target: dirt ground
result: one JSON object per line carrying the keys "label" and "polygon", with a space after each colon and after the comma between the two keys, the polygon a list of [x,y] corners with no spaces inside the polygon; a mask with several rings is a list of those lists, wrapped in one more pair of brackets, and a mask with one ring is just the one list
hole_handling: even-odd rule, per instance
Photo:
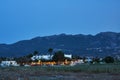
{"label": "dirt ground", "polygon": [[78,73],[72,72],[59,72],[51,71],[53,72],[49,71],[51,72],[47,71],[49,72],[43,71],[21,71],[23,70],[16,71],[12,70],[14,71],[10,70],[12,71],[8,70],[0,70],[0,80],[69,80],[67,79],[72,80],[120,80],[120,73],[91,73],[77,72]]}

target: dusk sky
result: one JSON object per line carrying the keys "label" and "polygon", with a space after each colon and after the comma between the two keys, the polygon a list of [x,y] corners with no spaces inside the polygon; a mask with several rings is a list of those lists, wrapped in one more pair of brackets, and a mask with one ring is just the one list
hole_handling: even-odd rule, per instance
{"label": "dusk sky", "polygon": [[0,43],[5,43],[10,44],[16,42],[20,40],[24,40],[33,38],[39,36],[47,36],[51,35],[64,33],[69,34],[92,34],[94,35],[100,32],[111,31],[116,32],[120,32],[120,0],[0,0]]}

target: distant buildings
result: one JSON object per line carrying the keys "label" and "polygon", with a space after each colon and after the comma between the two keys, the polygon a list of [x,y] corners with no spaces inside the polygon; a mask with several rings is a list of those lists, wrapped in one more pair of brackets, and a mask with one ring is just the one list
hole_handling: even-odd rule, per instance
{"label": "distant buildings", "polygon": [[88,57],[85,59],[85,62],[89,63],[93,61],[92,58]]}
{"label": "distant buildings", "polygon": [[51,55],[36,55],[32,57],[31,56],[31,60],[34,60],[32,61],[36,60],[45,59],[46,60],[50,60],[50,56],[51,57],[54,55],[49,56]]}
{"label": "distant buildings", "polygon": [[[12,61],[1,61],[1,62],[0,66],[5,67],[6,67],[9,66],[7,67],[12,66],[19,66],[20,63],[20,66],[36,66],[49,65],[53,65],[51,66],[56,65],[68,65],[72,66],[81,64],[85,63],[89,64],[93,64],[97,63],[104,64],[103,59],[104,58],[98,58],[90,57],[78,58],[74,58],[73,59],[72,54],[64,54],[64,57],[67,57],[62,61],[56,61],[52,60],[52,57],[55,55],[35,55],[30,58],[29,59],[25,57],[27,59],[23,59],[23,62],[21,62],[17,61],[18,60],[14,61],[10,60]],[[25,62],[28,60],[29,60],[29,62]],[[19,59],[22,60],[22,58]],[[19,64],[16,63],[18,62]]]}
{"label": "distant buildings", "polygon": [[[50,59],[54,56],[52,55],[36,55],[32,57],[31,56],[31,60],[34,60],[32,61],[37,60],[42,60],[40,59],[47,60],[52,60]],[[65,57],[68,58],[72,59],[72,55],[70,54],[64,54]]]}
{"label": "distant buildings", "polygon": [[19,66],[16,61],[2,61],[0,65],[3,67],[12,66]]}

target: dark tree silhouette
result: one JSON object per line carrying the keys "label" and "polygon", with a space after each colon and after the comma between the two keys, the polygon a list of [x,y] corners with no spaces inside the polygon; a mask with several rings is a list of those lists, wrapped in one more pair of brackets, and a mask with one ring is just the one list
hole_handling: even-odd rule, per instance
{"label": "dark tree silhouette", "polygon": [[52,55],[51,57],[53,50],[52,48],[49,48],[48,51],[50,55],[50,59],[52,59]]}
{"label": "dark tree silhouette", "polygon": [[37,55],[39,52],[38,51],[34,51],[33,55]]}
{"label": "dark tree silhouette", "polygon": [[104,61],[107,63],[114,63],[114,58],[110,56],[108,56],[104,58]]}
{"label": "dark tree silhouette", "polygon": [[64,53],[62,51],[58,51],[54,54],[53,59],[53,61],[57,62],[60,61],[64,61],[65,57],[64,58]]}
{"label": "dark tree silhouette", "polygon": [[25,57],[29,58],[33,57],[33,54],[29,54]]}

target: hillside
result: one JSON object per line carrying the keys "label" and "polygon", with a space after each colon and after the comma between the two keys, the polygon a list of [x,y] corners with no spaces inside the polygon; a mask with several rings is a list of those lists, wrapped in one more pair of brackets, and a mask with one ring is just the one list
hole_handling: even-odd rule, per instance
{"label": "hillside", "polygon": [[53,48],[55,50],[53,51],[60,50],[61,50],[65,52],[66,53],[71,53],[77,55],[86,56],[84,55],[95,56],[101,56],[112,55],[112,56],[116,55],[120,55],[120,33],[110,32],[101,32],[101,33],[94,35],[85,35],[81,34],[75,35],[68,35],[64,34],[56,35],[41,37],[37,37],[30,40],[25,40],[17,42],[13,44],[0,44],[0,56],[21,56],[34,52],[36,50],[40,52],[40,54],[45,54],[49,48]]}

